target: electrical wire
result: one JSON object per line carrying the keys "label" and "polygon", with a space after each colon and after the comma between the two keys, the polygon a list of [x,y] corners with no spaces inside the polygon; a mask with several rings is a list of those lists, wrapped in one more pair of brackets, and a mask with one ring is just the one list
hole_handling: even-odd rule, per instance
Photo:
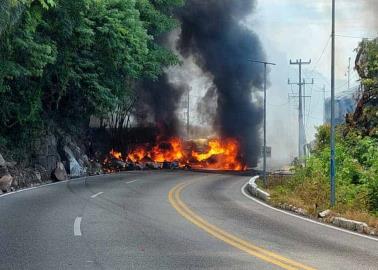
{"label": "electrical wire", "polygon": [[376,38],[371,37],[367,37],[357,36],[345,35],[337,34],[334,36],[339,37],[347,38],[360,39],[364,39],[373,40]]}

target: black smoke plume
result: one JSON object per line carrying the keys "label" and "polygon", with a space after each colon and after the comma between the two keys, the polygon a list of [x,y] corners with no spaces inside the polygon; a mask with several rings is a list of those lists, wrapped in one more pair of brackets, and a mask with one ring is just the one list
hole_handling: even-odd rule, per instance
{"label": "black smoke plume", "polygon": [[[216,93],[217,110],[213,125],[222,137],[233,137],[238,139],[241,144],[242,154],[247,164],[251,166],[256,166],[260,155],[260,138],[259,131],[261,126],[262,116],[261,106],[258,106],[252,102],[252,91],[257,91],[262,88],[263,78],[263,68],[259,65],[249,62],[247,59],[264,60],[264,54],[257,36],[240,23],[245,17],[253,12],[255,0],[186,0],[185,6],[177,11],[177,16],[181,23],[181,32],[176,49],[185,58],[193,55],[197,64],[203,71],[213,77],[213,86],[209,88],[208,92],[205,97],[204,103],[211,99],[211,94]],[[184,89],[176,89],[173,85],[169,84],[167,74],[157,82],[148,82],[143,85],[142,91],[144,107],[148,109],[156,124],[165,126],[171,135],[177,132],[177,123],[176,112]]]}
{"label": "black smoke plume", "polygon": [[144,81],[138,90],[138,103],[136,107],[137,111],[137,120],[139,125],[143,124],[143,123],[148,125],[154,123],[158,129],[159,135],[166,137],[176,136],[179,126],[179,121],[176,114],[182,94],[185,91],[184,86],[174,88],[169,82],[167,74],[163,74],[157,81],[148,80]]}
{"label": "black smoke plume", "polygon": [[264,60],[264,54],[257,36],[241,24],[241,20],[253,12],[255,0],[188,0],[185,7],[178,13],[182,25],[178,48],[184,57],[192,55],[196,58],[197,63],[204,71],[214,75],[214,84],[217,90],[217,115],[215,124],[223,137],[235,137],[240,140],[244,156],[248,165],[253,166],[257,165],[260,152],[260,138],[259,133],[262,117],[262,110],[252,102],[252,89],[261,89],[263,81],[262,67],[248,61],[247,59]]}

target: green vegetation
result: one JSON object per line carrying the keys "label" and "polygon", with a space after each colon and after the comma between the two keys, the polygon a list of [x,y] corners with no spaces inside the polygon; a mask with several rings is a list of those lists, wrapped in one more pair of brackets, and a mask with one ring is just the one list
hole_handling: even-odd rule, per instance
{"label": "green vegetation", "polygon": [[[336,158],[337,172],[336,176],[337,200],[336,207],[332,210],[347,217],[362,220],[378,228],[378,112],[378,44],[375,40],[370,42],[364,41],[359,48],[358,68],[364,88],[355,113],[347,116],[347,123],[337,127],[336,146]],[[306,166],[296,165],[294,171],[294,175],[286,180],[279,183],[273,182],[269,188],[273,203],[289,203],[306,209],[312,213],[329,208],[330,188],[329,184],[330,164],[329,166],[330,154],[329,142],[330,134],[330,125],[319,126],[316,136],[316,142],[310,158],[306,161]]]}
{"label": "green vegetation", "polygon": [[360,95],[360,96],[355,113],[347,117],[347,124],[351,130],[358,129],[363,135],[370,136],[377,138],[378,136],[378,64],[378,39],[371,41],[362,41],[357,51],[358,52],[356,62],[356,69],[361,79],[362,84],[364,85],[364,89]]}
{"label": "green vegetation", "polygon": [[137,81],[148,79],[157,80],[164,68],[178,63],[176,56],[156,42],[160,36],[176,27],[177,23],[172,17],[172,9],[183,4],[183,0],[8,0],[4,0],[0,5],[1,14],[0,45],[0,149],[20,148],[22,152],[26,152],[32,138],[51,127],[52,123],[71,132],[77,132],[88,126],[91,115],[102,117],[132,98]]}

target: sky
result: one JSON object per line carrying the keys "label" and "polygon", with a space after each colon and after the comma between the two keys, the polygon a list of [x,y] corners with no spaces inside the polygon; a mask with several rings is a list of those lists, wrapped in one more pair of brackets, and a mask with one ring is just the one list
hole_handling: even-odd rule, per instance
{"label": "sky", "polygon": [[[288,164],[298,155],[298,99],[288,97],[298,95],[298,87],[288,85],[288,78],[292,82],[298,82],[298,67],[289,65],[290,60],[312,61],[311,65],[304,66],[303,77],[308,82],[314,81],[314,85],[307,85],[305,89],[306,95],[311,97],[305,99],[306,104],[305,115],[305,125],[307,141],[312,141],[316,132],[316,126],[323,124],[323,108],[324,98],[330,97],[331,21],[331,0],[256,0],[255,11],[240,23],[258,35],[266,54],[266,59],[278,65],[270,68],[269,81],[269,87],[267,95],[267,145],[272,147],[272,157],[268,161],[268,167],[276,169]],[[347,74],[350,56],[352,67],[356,54],[355,50],[363,37],[370,38],[378,36],[378,0],[337,0],[336,21],[336,94],[347,90]],[[199,69],[192,58],[181,59],[184,65],[170,69],[170,79],[171,83],[180,85],[185,80],[190,87],[191,121],[201,126],[212,124],[203,120],[200,114],[196,111],[197,105],[212,83],[211,79]],[[186,121],[186,108],[187,98],[184,94],[182,102],[182,109],[178,112],[184,124]],[[358,85],[358,74],[352,69],[351,74],[351,86]],[[172,34],[171,44],[173,49],[179,32]],[[261,95],[253,101],[262,103]],[[183,125],[182,135],[187,134]]]}
{"label": "sky", "polygon": [[[267,59],[278,64],[270,70],[270,87],[268,91],[267,106],[267,136],[268,143],[272,148],[272,155],[275,157],[270,160],[271,167],[278,167],[289,162],[297,155],[298,121],[298,99],[288,98],[289,94],[297,95],[297,87],[292,87],[287,84],[288,78],[293,82],[298,82],[298,66],[289,66],[289,61],[300,59],[305,61],[312,60],[312,64],[304,67],[304,77],[309,83],[314,77],[314,85],[306,85],[306,94],[312,97],[306,99],[306,134],[308,142],[313,140],[316,129],[323,121],[323,103],[324,95],[328,97],[330,92],[331,8],[331,0],[258,0],[255,12],[242,22],[259,36],[265,50]],[[378,21],[376,17],[378,13],[378,0],[336,0],[336,92],[339,93],[347,90],[347,79],[346,75],[350,58],[351,56],[352,68],[356,53],[355,50],[362,37],[372,38],[378,36]],[[351,76],[351,85],[357,85],[358,74],[352,69]],[[322,92],[324,86],[327,93]]]}

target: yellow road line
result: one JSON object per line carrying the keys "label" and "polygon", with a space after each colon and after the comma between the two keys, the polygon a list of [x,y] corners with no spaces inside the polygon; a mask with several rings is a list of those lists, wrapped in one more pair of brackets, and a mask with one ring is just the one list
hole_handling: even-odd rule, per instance
{"label": "yellow road line", "polygon": [[234,247],[260,259],[280,267],[284,269],[293,270],[299,269],[310,270],[316,270],[313,268],[305,265],[282,256],[275,253],[254,245],[237,237],[222,230],[214,225],[207,222],[202,218],[189,209],[185,203],[180,199],[180,194],[183,189],[191,183],[189,182],[180,184],[171,189],[168,195],[169,203],[175,208],[178,213],[198,227],[202,229],[211,235]]}

